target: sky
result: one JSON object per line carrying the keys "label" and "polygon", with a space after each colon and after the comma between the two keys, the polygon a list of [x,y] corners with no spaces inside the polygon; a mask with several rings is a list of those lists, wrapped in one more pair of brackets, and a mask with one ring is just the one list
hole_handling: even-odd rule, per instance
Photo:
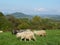
{"label": "sky", "polygon": [[60,16],[60,0],[0,0],[0,12],[7,13],[8,13],[21,12],[27,14],[59,14]]}

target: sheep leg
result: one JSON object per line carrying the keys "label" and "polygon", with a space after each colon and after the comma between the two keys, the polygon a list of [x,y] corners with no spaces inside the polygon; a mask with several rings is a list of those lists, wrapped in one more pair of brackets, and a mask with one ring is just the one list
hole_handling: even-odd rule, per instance
{"label": "sheep leg", "polygon": [[21,37],[22,42],[25,38],[23,37]]}
{"label": "sheep leg", "polygon": [[34,35],[32,39],[34,42],[36,39]]}
{"label": "sheep leg", "polygon": [[25,37],[25,41],[26,43],[26,39]]}
{"label": "sheep leg", "polygon": [[29,38],[29,42],[31,39],[32,38]]}

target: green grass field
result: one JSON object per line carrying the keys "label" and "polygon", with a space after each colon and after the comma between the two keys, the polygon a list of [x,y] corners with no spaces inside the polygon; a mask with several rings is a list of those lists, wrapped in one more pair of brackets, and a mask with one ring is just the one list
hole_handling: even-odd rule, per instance
{"label": "green grass field", "polygon": [[19,40],[18,40],[15,35],[12,35],[11,32],[6,32],[0,33],[0,45],[60,45],[60,30],[46,30],[47,34],[47,36],[45,37],[36,36],[36,41],[31,41],[33,40],[29,41],[25,41],[27,42]]}

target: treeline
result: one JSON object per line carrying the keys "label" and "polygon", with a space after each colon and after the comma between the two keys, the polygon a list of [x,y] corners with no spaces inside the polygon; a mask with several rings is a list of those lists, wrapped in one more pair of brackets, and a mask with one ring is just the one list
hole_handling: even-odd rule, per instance
{"label": "treeline", "polygon": [[18,30],[23,29],[45,29],[43,30],[50,29],[60,29],[60,22],[56,22],[53,20],[46,18],[42,18],[38,16],[34,16],[32,19],[24,18],[17,18],[13,16],[10,15],[6,16],[1,12],[0,13],[0,30],[7,31],[13,30],[13,29],[17,30],[18,28]]}

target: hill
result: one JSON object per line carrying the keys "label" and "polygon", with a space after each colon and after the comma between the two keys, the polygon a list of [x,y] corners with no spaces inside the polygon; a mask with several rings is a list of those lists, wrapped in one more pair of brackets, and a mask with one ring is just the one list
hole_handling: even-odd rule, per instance
{"label": "hill", "polygon": [[29,15],[19,12],[14,12],[16,13],[9,14],[7,15],[11,15],[17,18],[32,18],[34,16]]}

